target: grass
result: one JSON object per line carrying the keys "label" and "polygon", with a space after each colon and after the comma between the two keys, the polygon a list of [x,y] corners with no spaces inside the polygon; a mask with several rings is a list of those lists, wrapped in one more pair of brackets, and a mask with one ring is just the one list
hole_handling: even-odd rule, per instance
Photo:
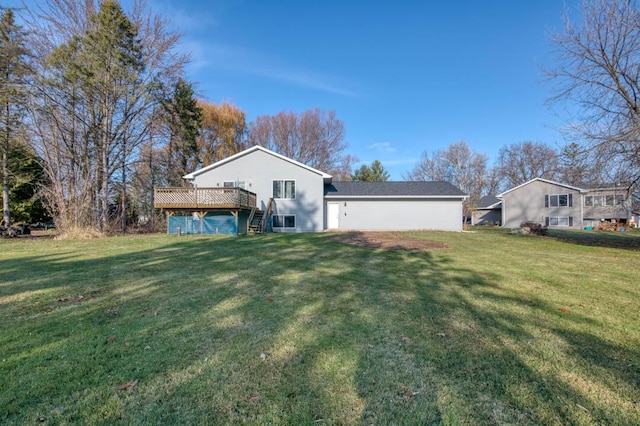
{"label": "grass", "polygon": [[44,423],[49,424],[366,424],[640,424],[640,289],[638,285],[638,234],[553,233],[550,238],[513,236],[501,230],[481,230],[475,233],[418,233],[411,236],[449,243],[450,249],[414,252],[360,248],[329,240],[328,234],[215,237],[128,236],[91,240],[0,240],[0,424]]}

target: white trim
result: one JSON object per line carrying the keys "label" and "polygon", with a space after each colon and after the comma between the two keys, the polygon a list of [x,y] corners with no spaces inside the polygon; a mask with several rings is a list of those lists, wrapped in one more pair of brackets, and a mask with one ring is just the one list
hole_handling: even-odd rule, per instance
{"label": "white trim", "polygon": [[[287,230],[292,229],[297,229],[297,219],[296,214],[273,214],[272,216],[271,214],[272,224],[271,222],[272,228],[277,229]],[[280,226],[282,227],[276,227],[273,222],[274,222],[274,218],[277,216],[282,216],[282,220],[283,226],[285,223],[285,217],[288,216],[292,216],[294,219],[294,226],[292,227]]]}
{"label": "white trim", "polygon": [[333,177],[328,174],[277,153],[258,145],[252,147],[205,167],[183,176],[184,179],[188,180],[192,180],[197,176],[210,170],[232,161],[238,158],[256,151],[260,151],[269,154],[310,171],[319,175],[325,179],[330,179]]}
{"label": "white trim", "polygon": [[520,188],[533,182],[538,181],[567,188],[583,193],[587,191],[587,190],[572,186],[557,182],[541,178],[534,178],[524,183],[506,191],[495,196],[501,198],[506,194]]}
{"label": "white trim", "polygon": [[[336,201],[337,202],[327,202],[327,208],[326,212],[327,218],[326,228],[329,229],[339,229],[340,225],[339,226],[340,220],[340,203]],[[330,226],[330,214],[331,210],[330,206],[336,206],[337,210],[337,226]]]}
{"label": "white trim", "polygon": [[[548,197],[548,203],[549,205],[545,208],[571,207],[572,207],[573,202],[569,204],[569,195],[573,195],[572,194],[564,193],[558,193],[556,194],[546,194]],[[566,205],[561,205],[560,202],[560,196],[566,196]],[[553,206],[551,200],[552,197],[557,197],[557,205]]]}
{"label": "white trim", "polygon": [[[570,222],[570,217],[568,216],[548,216],[549,223],[549,227],[568,227],[572,226],[568,223]],[[555,220],[559,222],[559,219],[566,219],[566,225],[562,225],[558,224],[554,225],[551,224],[551,219],[557,219]]]}
{"label": "white trim", "polygon": [[470,197],[467,195],[419,195],[413,196],[391,195],[329,195],[325,195],[324,199],[353,199],[351,198],[360,199],[458,199],[463,200]]}
{"label": "white trim", "polygon": [[[296,179],[272,179],[271,191],[272,191],[271,195],[274,200],[294,200],[296,199],[297,189],[297,183]],[[285,194],[286,194],[285,186],[284,182],[289,181],[295,182],[294,183],[294,194],[293,198],[276,198],[273,189],[273,182],[274,182],[277,181],[283,182],[283,188],[282,188]]]}

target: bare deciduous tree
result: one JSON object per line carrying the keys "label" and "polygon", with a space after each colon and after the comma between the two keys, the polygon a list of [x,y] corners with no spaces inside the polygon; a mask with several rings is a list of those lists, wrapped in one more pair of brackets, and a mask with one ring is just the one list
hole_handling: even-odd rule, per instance
{"label": "bare deciduous tree", "polygon": [[317,108],[298,114],[281,112],[273,116],[261,116],[249,125],[248,141],[252,145],[260,145],[300,162],[333,175],[336,180],[350,176],[352,165],[355,158],[344,153],[349,145],[344,141],[345,135],[344,123],[336,115],[334,111],[324,111]]}
{"label": "bare deciduous tree", "polygon": [[33,84],[32,105],[32,140],[37,151],[44,160],[50,184],[45,190],[50,208],[60,229],[87,228],[106,229],[109,220],[115,219],[118,214],[122,228],[126,228],[129,169],[138,159],[139,149],[149,138],[154,114],[160,101],[152,92],[156,87],[168,87],[179,76],[188,57],[175,51],[180,35],[168,29],[168,21],[145,11],[142,1],[135,0],[129,14],[125,13],[116,1],[45,0],[28,11],[27,22],[37,59],[38,75]]}
{"label": "bare deciduous tree", "polygon": [[408,180],[425,180],[446,181],[455,185],[471,197],[464,203],[465,215],[469,215],[478,199],[487,192],[491,180],[488,168],[488,160],[487,156],[470,149],[465,141],[452,143],[447,149],[440,150],[433,153],[423,152],[421,159],[411,172],[404,176]]}
{"label": "bare deciduous tree", "polygon": [[607,158],[610,164],[625,164],[624,170],[634,170],[634,181],[640,180],[640,15],[637,0],[583,0],[580,18],[572,22],[567,15],[563,32],[553,35],[551,40],[555,48],[557,66],[547,72],[552,81],[556,83],[556,94],[552,101],[575,102],[580,108],[577,120],[567,128],[580,139],[588,141],[601,158]]}
{"label": "bare deciduous tree", "polygon": [[557,151],[553,148],[543,143],[526,142],[516,143],[502,147],[499,152],[496,169],[500,179],[507,188],[511,188],[535,178],[543,178],[553,180],[558,179],[559,163],[559,159]]}

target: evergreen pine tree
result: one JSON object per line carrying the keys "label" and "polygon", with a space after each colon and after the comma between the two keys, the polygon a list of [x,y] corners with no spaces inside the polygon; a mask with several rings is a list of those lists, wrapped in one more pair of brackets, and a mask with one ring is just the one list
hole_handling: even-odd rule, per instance
{"label": "evergreen pine tree", "polygon": [[27,96],[26,79],[30,72],[28,61],[29,54],[26,46],[25,35],[21,27],[16,24],[12,9],[5,9],[0,16],[0,146],[1,158],[0,173],[2,177],[2,184],[3,212],[2,219],[5,226],[9,226],[11,222],[10,199],[10,187],[11,171],[9,165],[9,155],[11,148],[16,142],[23,115],[27,102]]}

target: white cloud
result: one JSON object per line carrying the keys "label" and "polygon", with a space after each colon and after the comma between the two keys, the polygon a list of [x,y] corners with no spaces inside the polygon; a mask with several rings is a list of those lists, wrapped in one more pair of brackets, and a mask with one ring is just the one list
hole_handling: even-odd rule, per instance
{"label": "white cloud", "polygon": [[250,75],[276,80],[302,87],[349,97],[358,96],[355,92],[349,89],[346,84],[335,77],[299,67],[286,64],[266,54],[246,49],[241,47],[216,43],[204,43],[197,40],[191,40],[184,45],[192,51],[193,60],[191,66],[198,70],[206,66],[235,71]]}
{"label": "white cloud", "polygon": [[389,153],[393,153],[397,151],[392,145],[390,142],[380,142],[378,143],[374,143],[367,146],[368,149],[370,149],[374,150],[378,152]]}
{"label": "white cloud", "polygon": [[[421,159],[417,158],[403,158],[394,160],[388,159],[382,160],[378,159],[382,164],[384,166],[396,166],[410,164],[415,164]],[[357,165],[367,164],[365,165],[370,165],[375,159],[370,160],[360,161]]]}

